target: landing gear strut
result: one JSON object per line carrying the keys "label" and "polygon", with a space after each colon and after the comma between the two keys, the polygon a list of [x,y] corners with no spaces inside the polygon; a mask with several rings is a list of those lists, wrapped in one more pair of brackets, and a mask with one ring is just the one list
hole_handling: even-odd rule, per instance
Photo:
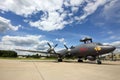
{"label": "landing gear strut", "polygon": [[84,61],[80,59],[82,58],[78,58],[78,62],[82,62]]}
{"label": "landing gear strut", "polygon": [[62,56],[60,55],[58,55],[58,62],[62,62],[63,60],[62,61]]}
{"label": "landing gear strut", "polygon": [[99,55],[97,61],[96,59],[97,63],[98,64],[102,64],[101,59],[100,61]]}
{"label": "landing gear strut", "polygon": [[60,58],[58,58],[58,62],[62,62],[62,59]]}

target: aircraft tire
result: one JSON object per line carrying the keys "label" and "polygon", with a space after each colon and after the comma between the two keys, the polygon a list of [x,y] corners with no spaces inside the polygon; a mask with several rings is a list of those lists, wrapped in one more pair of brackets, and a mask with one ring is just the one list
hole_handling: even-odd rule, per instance
{"label": "aircraft tire", "polygon": [[62,62],[62,59],[58,59],[58,62]]}
{"label": "aircraft tire", "polygon": [[83,62],[83,60],[79,59],[78,58],[78,62]]}
{"label": "aircraft tire", "polygon": [[99,60],[97,60],[97,64],[101,64],[103,63]]}

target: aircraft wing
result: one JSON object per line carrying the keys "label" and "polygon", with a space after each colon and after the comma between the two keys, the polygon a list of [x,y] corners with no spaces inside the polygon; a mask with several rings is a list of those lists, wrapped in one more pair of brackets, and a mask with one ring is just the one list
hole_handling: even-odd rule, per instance
{"label": "aircraft wing", "polygon": [[38,53],[49,54],[53,54],[57,55],[61,54],[57,52],[58,53],[49,53],[46,51],[47,52],[43,51],[41,51],[37,50],[39,51],[35,50],[29,50],[19,49],[15,49],[18,51],[22,51],[31,52]]}
{"label": "aircraft wing", "polygon": [[54,49],[58,44],[57,44],[53,47],[49,44],[51,43],[47,43],[49,47],[50,48],[46,51],[33,50],[28,50],[20,49],[16,49],[14,50],[20,51],[33,52],[37,53],[50,54],[60,55],[60,53],[56,53]]}
{"label": "aircraft wing", "polygon": [[45,54],[49,52],[42,51],[32,50],[27,50],[21,49],[17,49],[15,50],[22,51],[30,52],[41,53],[45,53]]}

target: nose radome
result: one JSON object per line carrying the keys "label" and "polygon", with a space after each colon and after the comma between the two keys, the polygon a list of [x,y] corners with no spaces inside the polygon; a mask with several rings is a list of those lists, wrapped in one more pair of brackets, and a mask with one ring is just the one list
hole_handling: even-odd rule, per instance
{"label": "nose radome", "polygon": [[110,46],[107,48],[111,51],[113,51],[117,48],[113,46]]}
{"label": "nose radome", "polygon": [[111,52],[115,50],[116,48],[116,47],[108,45],[107,46],[103,46],[102,49],[107,52]]}
{"label": "nose radome", "polygon": [[115,46],[111,46],[113,51],[117,48]]}
{"label": "nose radome", "polygon": [[108,45],[103,45],[105,46],[101,46],[101,50],[99,50],[103,53],[108,53],[113,52],[116,48],[116,47]]}

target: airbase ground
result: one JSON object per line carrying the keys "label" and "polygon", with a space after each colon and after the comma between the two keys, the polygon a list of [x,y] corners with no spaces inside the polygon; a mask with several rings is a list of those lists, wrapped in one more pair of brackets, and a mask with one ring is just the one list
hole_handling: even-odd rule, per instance
{"label": "airbase ground", "polygon": [[95,62],[89,62],[79,63],[73,60],[74,61],[69,61],[69,60],[64,62],[60,62],[60,63],[55,61],[55,60],[22,60],[14,60],[4,59],[0,59],[0,80],[120,80],[120,61],[103,61],[103,64],[99,65],[94,63]]}

